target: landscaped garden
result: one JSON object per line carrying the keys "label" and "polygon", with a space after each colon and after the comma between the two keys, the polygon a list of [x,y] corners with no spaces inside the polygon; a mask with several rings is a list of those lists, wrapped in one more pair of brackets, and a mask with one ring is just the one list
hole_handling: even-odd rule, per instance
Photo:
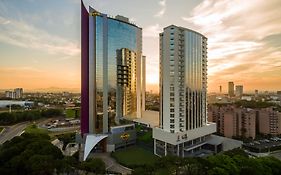
{"label": "landscaped garden", "polygon": [[35,124],[33,124],[29,125],[28,127],[26,127],[25,131],[26,133],[37,134],[48,134],[48,131],[45,129],[38,128]]}
{"label": "landscaped garden", "polygon": [[67,109],[65,110],[66,116],[66,118],[75,118],[75,110],[73,109]]}
{"label": "landscaped garden", "polygon": [[127,167],[133,167],[136,165],[151,165],[155,163],[159,158],[152,153],[142,148],[135,146],[131,147],[129,147],[122,150],[117,151],[113,153],[112,152],[112,157],[114,157],[117,161],[119,163]]}

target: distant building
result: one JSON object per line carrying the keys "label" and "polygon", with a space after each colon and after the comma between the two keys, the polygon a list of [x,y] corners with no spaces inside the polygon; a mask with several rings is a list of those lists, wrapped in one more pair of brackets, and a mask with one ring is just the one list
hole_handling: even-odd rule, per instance
{"label": "distant building", "polygon": [[252,100],[252,96],[243,96],[242,95],[241,100],[251,101]]}
{"label": "distant building", "polygon": [[281,91],[277,91],[277,95],[281,95]]}
{"label": "distant building", "polygon": [[258,97],[258,90],[255,90],[255,97]]}
{"label": "distant building", "polygon": [[235,95],[238,97],[242,97],[243,93],[243,86],[241,85],[236,85],[235,88]]}
{"label": "distant building", "polygon": [[172,155],[180,156],[182,157],[195,155],[204,149],[204,145],[206,145],[210,135],[216,131],[216,124],[207,122],[207,103],[206,99],[207,85],[207,38],[201,34],[195,31],[181,27],[173,25],[166,27],[160,35],[160,128],[153,128],[154,148],[154,154],[161,156]]}
{"label": "distant building", "polygon": [[66,97],[70,96],[71,93],[69,92],[64,92],[63,91],[62,96]]}
{"label": "distant building", "polygon": [[232,97],[234,96],[234,83],[232,82],[228,82],[228,94],[231,98]]}
{"label": "distant building", "polygon": [[15,96],[16,99],[24,97],[23,96],[23,88],[16,88],[15,90],[14,88]]}
{"label": "distant building", "polygon": [[17,88],[12,91],[5,91],[5,97],[8,98],[14,99],[18,99],[23,97],[23,88]]}
{"label": "distant building", "polygon": [[12,98],[12,100],[15,96],[14,92],[12,91],[5,91],[5,97],[8,98]]}

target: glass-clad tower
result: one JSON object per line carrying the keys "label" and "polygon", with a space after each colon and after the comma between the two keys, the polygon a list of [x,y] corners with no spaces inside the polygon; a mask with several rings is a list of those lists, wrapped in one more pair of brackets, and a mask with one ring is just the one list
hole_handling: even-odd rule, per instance
{"label": "glass-clad tower", "polygon": [[207,136],[216,131],[216,128],[214,124],[207,123],[207,116],[206,112],[207,104],[206,100],[207,84],[207,38],[201,34],[195,31],[181,27],[172,25],[165,28],[163,32],[160,35],[160,127],[153,129],[153,136],[155,143],[154,152],[158,155],[166,155],[168,154],[181,156],[183,157],[196,151],[203,149],[202,145],[206,144]]}
{"label": "glass-clad tower", "polygon": [[141,117],[142,102],[141,98],[142,94],[141,76],[142,64],[142,29],[135,25],[129,22],[129,19],[119,15],[114,18],[90,8],[88,11],[82,3],[81,10],[81,55],[82,59],[81,90],[81,131],[82,135],[87,134],[104,134],[109,132],[111,126],[118,125],[120,117],[128,116],[137,118]]}

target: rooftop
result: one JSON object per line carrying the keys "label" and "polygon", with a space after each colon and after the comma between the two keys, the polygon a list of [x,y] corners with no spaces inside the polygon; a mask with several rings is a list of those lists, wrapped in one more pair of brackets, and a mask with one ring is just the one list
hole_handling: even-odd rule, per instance
{"label": "rooftop", "polygon": [[148,125],[151,127],[159,127],[159,112],[155,111],[143,111],[142,116],[142,118],[137,118],[125,117],[126,119],[133,120],[135,122],[136,122]]}

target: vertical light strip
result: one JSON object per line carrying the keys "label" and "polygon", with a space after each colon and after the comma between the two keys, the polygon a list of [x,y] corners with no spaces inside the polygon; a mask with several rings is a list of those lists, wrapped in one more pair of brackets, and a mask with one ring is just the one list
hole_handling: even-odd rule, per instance
{"label": "vertical light strip", "polygon": [[95,19],[94,21],[95,17],[94,16],[90,16],[89,19],[89,60],[89,133],[95,133],[94,124],[94,118],[96,117],[95,108],[95,99],[96,101],[95,94],[95,86],[96,84],[95,79],[96,81],[95,72],[95,52],[94,54],[95,48],[95,23],[94,25]]}
{"label": "vertical light strip", "polygon": [[103,15],[103,133],[107,133],[108,131],[108,92],[109,94],[108,89],[108,20],[106,15]]}

